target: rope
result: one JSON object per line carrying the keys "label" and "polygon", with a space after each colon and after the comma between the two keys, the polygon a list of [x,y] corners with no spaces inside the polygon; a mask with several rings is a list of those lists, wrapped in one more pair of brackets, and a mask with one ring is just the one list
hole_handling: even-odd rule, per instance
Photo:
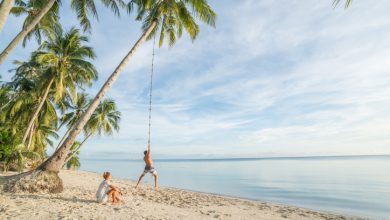
{"label": "rope", "polygon": [[156,34],[154,37],[152,53],[152,62],[151,66],[150,83],[150,88],[149,111],[149,122],[148,139],[148,145],[150,145],[151,139],[151,120],[152,102],[152,95],[153,83],[154,65],[155,47],[156,38]]}

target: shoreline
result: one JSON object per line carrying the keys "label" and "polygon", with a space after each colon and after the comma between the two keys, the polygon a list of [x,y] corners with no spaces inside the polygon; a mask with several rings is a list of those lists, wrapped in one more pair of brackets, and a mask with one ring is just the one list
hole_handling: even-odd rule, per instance
{"label": "shoreline", "polygon": [[19,219],[111,219],[194,219],[277,219],[325,219],[330,220],[365,219],[326,211],[319,211],[290,205],[278,204],[271,202],[253,200],[237,197],[203,192],[199,192],[171,187],[160,187],[156,193],[152,186],[147,184],[142,184],[138,190],[134,190],[134,180],[113,177],[112,184],[117,186],[122,190],[125,201],[124,205],[98,204],[94,198],[97,187],[102,180],[101,175],[95,172],[87,171],[77,171],[61,170],[60,175],[64,183],[64,192],[57,194],[4,193],[0,193],[0,219],[6,218]]}
{"label": "shoreline", "polygon": [[[371,219],[367,217],[354,216],[356,215],[345,213],[341,213],[324,209],[320,209],[305,207],[297,205],[291,204],[287,204],[280,202],[262,200],[243,197],[231,195],[215,193],[211,192],[198,191],[189,189],[179,188],[171,186],[160,186],[159,184],[159,188],[164,188],[174,190],[181,190],[194,193],[204,194],[206,195],[222,197],[228,199],[235,199],[253,202],[261,203],[265,203],[273,205],[283,206],[287,206],[289,207],[305,209],[309,211],[318,212],[323,212],[335,215],[341,215],[354,219]],[[124,181],[129,181],[128,185],[129,184],[134,184],[138,181],[133,179],[128,178],[124,178],[118,177],[120,178],[115,178],[113,179],[118,179]],[[80,171],[98,175],[102,175],[99,173],[94,171],[90,171],[81,169],[77,171]],[[149,184],[142,183],[139,185],[147,185],[152,188],[154,187]],[[386,155],[386,156],[390,156],[390,155]]]}

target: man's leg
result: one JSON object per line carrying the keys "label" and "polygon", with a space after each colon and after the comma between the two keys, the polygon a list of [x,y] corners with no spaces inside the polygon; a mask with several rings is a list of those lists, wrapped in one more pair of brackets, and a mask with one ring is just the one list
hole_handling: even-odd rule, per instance
{"label": "man's leg", "polygon": [[138,181],[135,187],[136,188],[137,188],[140,182],[145,175],[145,173],[142,173],[141,176],[140,176]]}
{"label": "man's leg", "polygon": [[155,172],[153,173],[155,184],[155,189],[157,192],[158,188],[158,177],[157,172]]}

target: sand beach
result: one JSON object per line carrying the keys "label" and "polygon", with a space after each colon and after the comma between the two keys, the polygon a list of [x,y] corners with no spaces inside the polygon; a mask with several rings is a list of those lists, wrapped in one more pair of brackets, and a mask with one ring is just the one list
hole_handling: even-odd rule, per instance
{"label": "sand beach", "polygon": [[0,219],[195,219],[269,219],[280,220],[290,219],[294,220],[317,219],[333,220],[360,219],[337,214],[315,211],[302,208],[234,198],[195,192],[165,187],[161,187],[156,193],[151,185],[143,185],[138,189],[134,188],[134,182],[113,177],[112,183],[122,189],[125,204],[98,204],[95,199],[95,192],[102,179],[100,174],[90,172],[62,170],[60,175],[64,182],[64,192],[57,194],[8,193],[0,192]]}

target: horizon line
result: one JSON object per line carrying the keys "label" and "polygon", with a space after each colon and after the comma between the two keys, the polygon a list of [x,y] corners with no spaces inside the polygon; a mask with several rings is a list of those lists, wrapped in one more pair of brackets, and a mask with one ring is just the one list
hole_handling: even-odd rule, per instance
{"label": "horizon line", "polygon": [[[278,159],[300,159],[321,158],[333,158],[340,157],[338,158],[347,157],[385,157],[390,156],[390,154],[375,154],[371,155],[324,155],[302,156],[282,156],[260,157],[228,157],[224,158],[220,157],[212,158],[164,158],[157,158],[153,160],[155,161],[213,161],[234,160],[257,160]],[[85,158],[81,157],[80,159],[85,160],[99,160],[112,161],[116,160],[123,161],[137,161],[142,159],[133,159],[135,158],[130,159],[116,158],[118,159],[112,158],[107,158],[109,159],[101,158]]]}

